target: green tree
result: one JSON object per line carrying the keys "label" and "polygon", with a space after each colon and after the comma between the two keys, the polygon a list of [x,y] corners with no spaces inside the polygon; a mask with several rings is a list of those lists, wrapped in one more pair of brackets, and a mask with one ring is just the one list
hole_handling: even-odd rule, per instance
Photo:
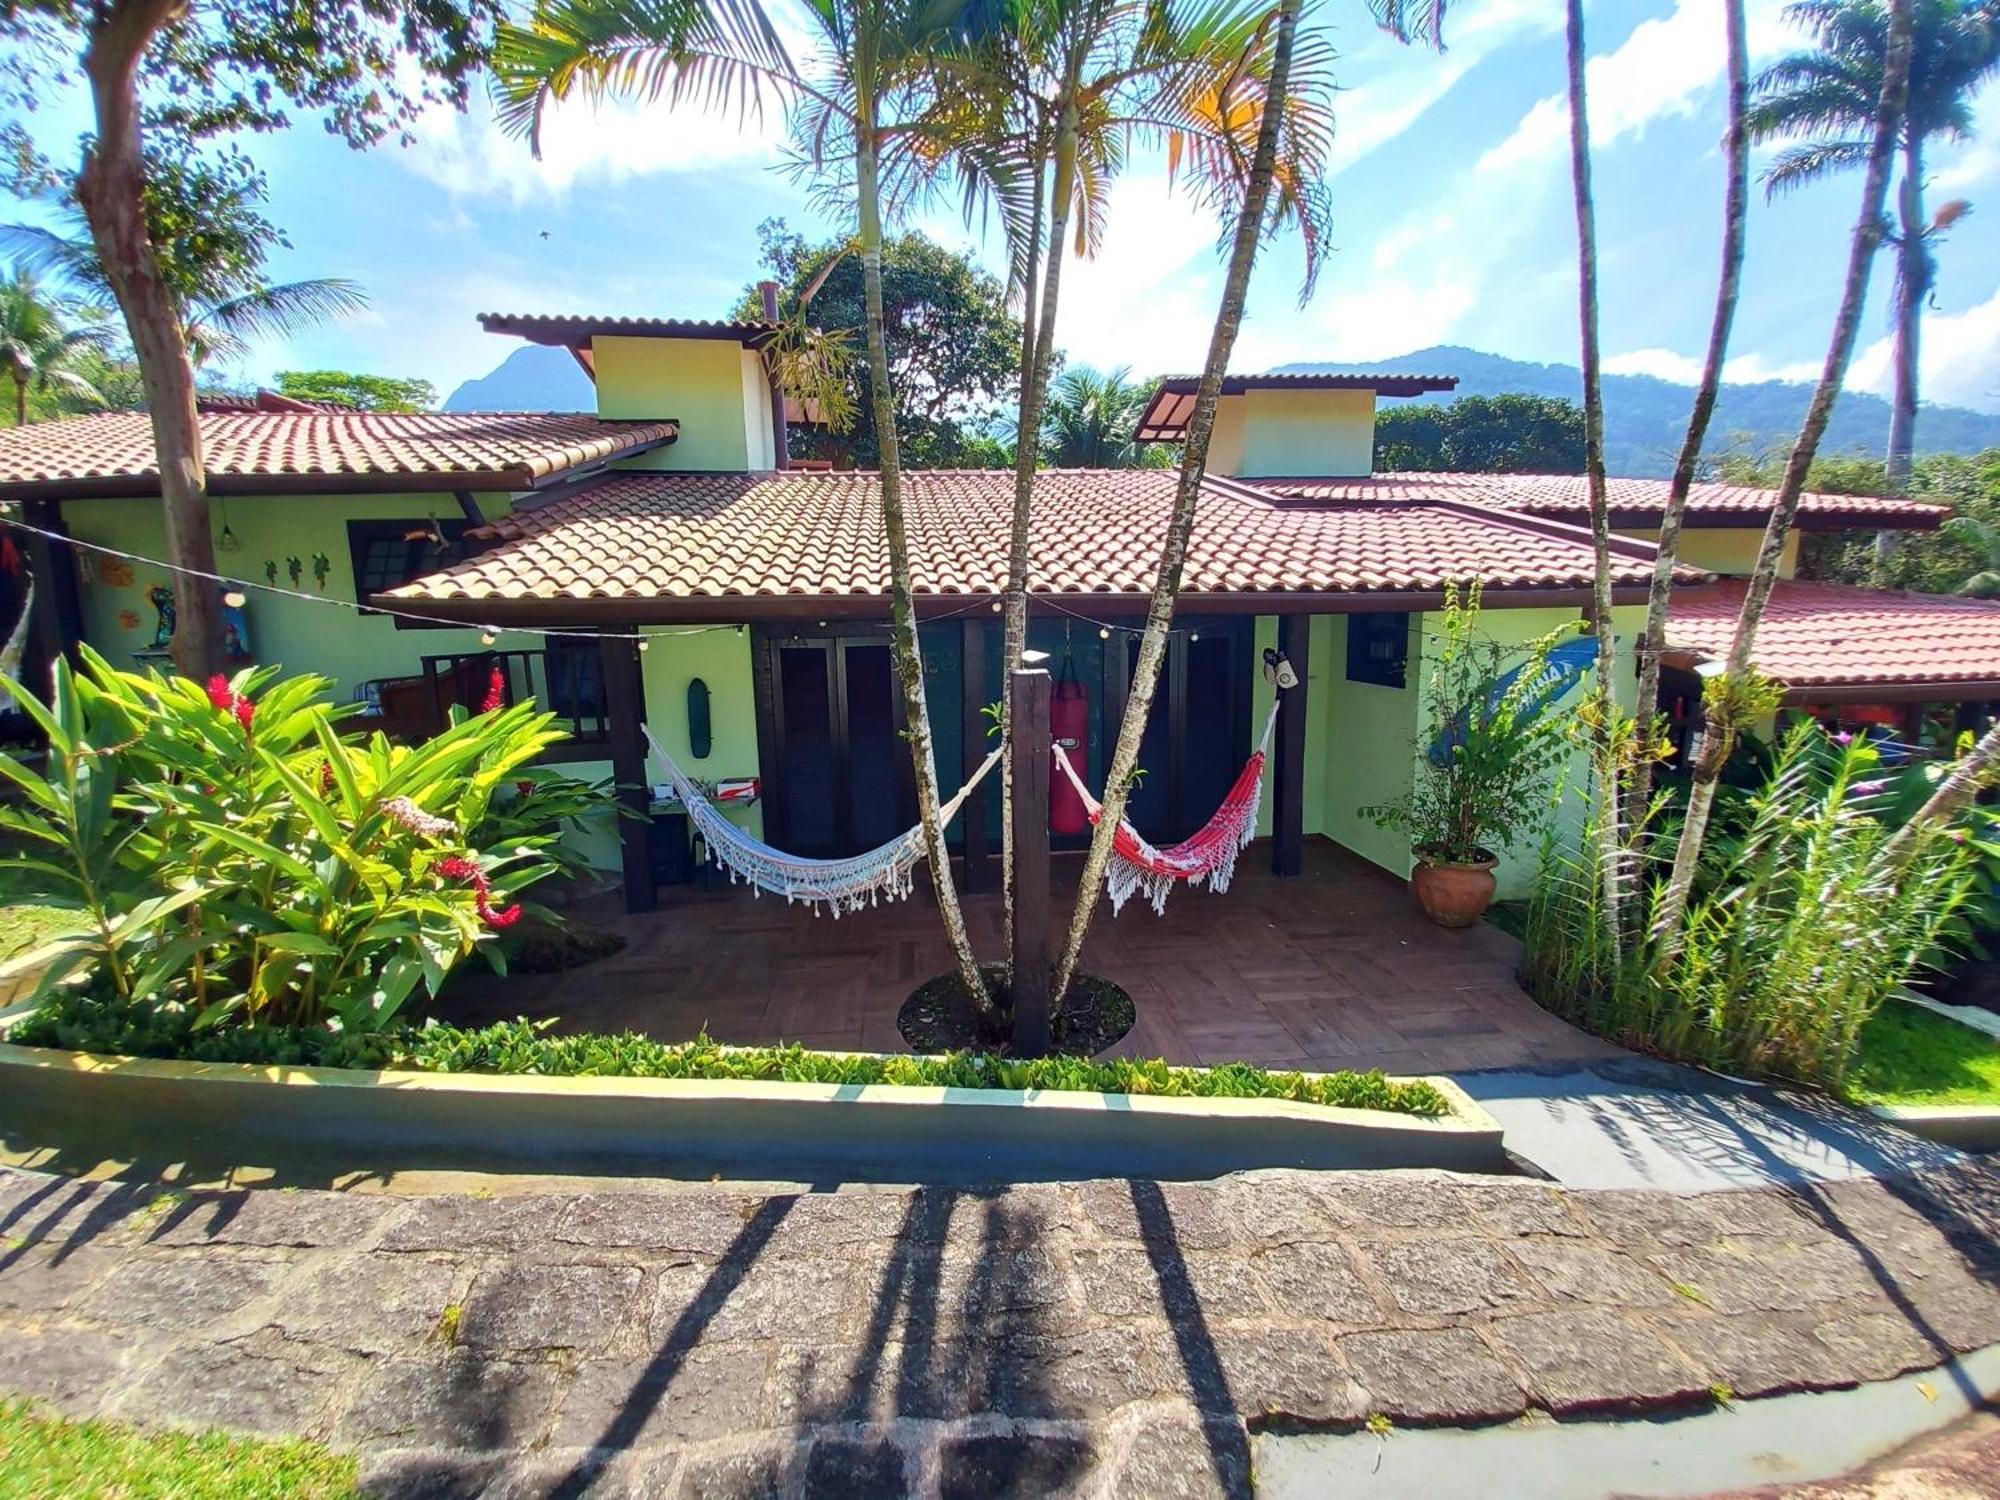
{"label": "green tree", "polygon": [[1134,434],[1150,394],[1150,386],[1130,381],[1127,365],[1105,372],[1080,367],[1066,371],[1052,386],[1042,420],[1042,457],[1048,465],[1060,468],[1157,468],[1170,466],[1173,457],[1165,445],[1136,442]]}
{"label": "green tree", "polygon": [[72,402],[102,406],[104,398],[86,373],[85,356],[101,350],[107,333],[103,325],[89,322],[71,323],[56,304],[44,297],[32,272],[20,270],[0,282],[0,365],[14,385],[14,425],[28,423],[30,390],[44,396],[57,395]]}
{"label": "green tree", "polygon": [[1583,472],[1585,453],[1584,413],[1577,404],[1560,398],[1511,393],[1492,396],[1468,396],[1446,403],[1418,402],[1380,411],[1375,426],[1375,470],[1382,472],[1467,472],[1571,474]]}
{"label": "green tree", "polygon": [[[1,123],[19,165],[64,182],[82,211],[143,377],[160,477],[168,561],[180,569],[175,661],[187,675],[203,680],[223,663],[220,611],[214,590],[193,575],[216,570],[184,296],[156,237],[167,207],[197,220],[206,203],[199,192],[149,192],[160,170],[179,170],[183,183],[205,171],[250,181],[255,171],[234,152],[203,149],[232,131],[281,129],[293,107],[310,111],[353,146],[366,146],[408,129],[421,108],[438,101],[463,106],[469,76],[483,61],[501,0],[360,0],[304,6],[285,0],[239,0],[225,7],[184,0],[24,0],[0,10],[0,38],[10,45],[9,67],[0,81]],[[75,73],[88,88],[91,125],[77,143],[82,160],[74,174],[57,174],[33,150],[28,125],[39,102]],[[271,241],[253,234],[237,247],[261,252]],[[205,262],[198,239],[190,241],[189,262]]]}
{"label": "green tree", "polygon": [[[889,345],[891,383],[902,457],[911,468],[969,467],[978,459],[981,438],[1014,394],[1021,323],[1007,308],[1004,286],[965,255],[942,247],[918,232],[888,236],[882,254],[883,313]],[[795,307],[810,292],[808,316],[823,331],[859,335],[866,319],[863,265],[846,240],[812,244],[774,218],[759,226],[763,263],[781,285],[781,300]],[[842,467],[877,468],[881,459],[869,372],[863,363],[852,371],[858,390],[853,424],[844,432],[794,426],[790,437],[795,456],[829,458]],[[740,318],[762,317],[762,303],[755,287],[747,289],[734,314]]]}
{"label": "green tree", "polygon": [[[1906,103],[1899,113],[1894,146],[1902,162],[1894,228],[1887,236],[1897,256],[1894,381],[1887,465],[1890,482],[1900,489],[1910,473],[1917,411],[1920,319],[1936,277],[1935,244],[1968,207],[1962,200],[1949,201],[1927,217],[1923,199],[1926,150],[1933,141],[1958,141],[1971,136],[1973,101],[1983,83],[2000,70],[2000,4],[1993,0],[1915,0],[1913,49]],[[1882,92],[1891,8],[1884,0],[1798,0],[1785,14],[1814,34],[1817,46],[1782,58],[1757,76],[1750,125],[1755,140],[1796,140],[1775,158],[1763,178],[1772,195],[1868,162],[1877,100]]]}
{"label": "green tree", "polygon": [[434,386],[426,380],[375,375],[336,370],[280,371],[276,377],[276,388],[281,395],[307,401],[330,403],[367,411],[408,412],[425,410],[435,406],[437,398]]}
{"label": "green tree", "polygon": [[884,161],[914,136],[926,99],[927,61],[946,46],[960,14],[952,5],[920,0],[802,0],[803,18],[813,30],[817,54],[811,77],[803,76],[788,57],[758,0],[542,0],[526,25],[503,27],[495,56],[507,123],[537,142],[547,108],[575,92],[593,100],[613,94],[650,100],[688,96],[740,112],[749,109],[761,84],[775,85],[786,97],[803,166],[830,201],[853,207],[861,268],[863,322],[890,577],[892,660],[902,691],[926,862],[959,979],[976,1004],[990,998],[971,946],[947,857],[934,747],[916,620],[884,287]]}

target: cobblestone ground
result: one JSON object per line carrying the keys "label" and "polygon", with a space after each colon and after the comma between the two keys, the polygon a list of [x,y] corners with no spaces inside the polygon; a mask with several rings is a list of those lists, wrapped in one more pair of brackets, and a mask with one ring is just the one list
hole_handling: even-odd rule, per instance
{"label": "cobblestone ground", "polygon": [[1502,1421],[1535,1407],[1562,1416],[1652,1411],[1888,1378],[2000,1340],[2000,1167],[1977,1165],[1915,1178],[1703,1195],[1560,1191],[1535,1182],[1426,1173],[1255,1173],[1199,1185],[1117,1180],[993,1189],[750,1195],[728,1189],[418,1197],[282,1190],[193,1194],[0,1170],[0,1387],[36,1394],[74,1414],[316,1436],[359,1451],[370,1487],[393,1495],[1204,1495],[1248,1492],[1252,1434],[1265,1428]]}

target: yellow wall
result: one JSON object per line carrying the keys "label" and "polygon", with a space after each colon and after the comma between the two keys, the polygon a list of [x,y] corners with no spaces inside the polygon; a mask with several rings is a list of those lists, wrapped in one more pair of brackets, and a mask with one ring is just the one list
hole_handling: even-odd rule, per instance
{"label": "yellow wall", "polygon": [[1368,390],[1255,390],[1220,399],[1208,466],[1213,473],[1248,477],[1302,475],[1364,476],[1371,473],[1375,396]]}
{"label": "yellow wall", "polygon": [[[350,519],[457,520],[462,514],[451,494],[403,495],[235,498],[212,503],[212,529],[220,538],[225,518],[241,546],[234,552],[217,551],[221,572],[254,583],[264,583],[266,559],[278,563],[280,587],[290,588],[286,559],[297,555],[304,566],[303,590],[318,595],[311,568],[313,553],[324,553],[331,563],[324,596],[341,604],[308,603],[250,590],[245,611],[256,661],[333,677],[335,695],[345,700],[363,680],[417,674],[423,656],[478,649],[477,629],[399,629],[390,618],[349,609],[356,601],[346,522]],[[157,616],[146,595],[153,585],[170,581],[164,569],[135,564],[126,583],[121,569],[80,548],[84,566],[81,594],[86,640],[122,668],[134,665],[131,654],[150,645]],[[63,515],[76,537],[154,558],[165,553],[161,509],[157,499],[68,501]],[[503,493],[477,496],[488,519],[508,513],[512,499]],[[504,643],[522,647],[533,642],[516,636]]]}
{"label": "yellow wall", "polygon": [[768,397],[755,356],[730,340],[599,337],[592,340],[599,416],[615,419],[676,419],[681,426],[675,443],[625,461],[624,467],[679,470],[736,471],[769,466],[771,449]]}
{"label": "yellow wall", "polygon": [[[669,755],[690,775],[703,780],[760,775],[750,639],[747,628],[719,627],[691,635],[658,634],[650,640],[642,662],[647,724]],[[698,676],[709,688],[712,749],[707,759],[694,759],[688,736],[687,691],[690,681]],[[761,806],[735,809],[740,823],[762,836]],[[648,774],[657,782],[660,773],[654,768]]]}
{"label": "yellow wall", "polygon": [[[1728,576],[1747,576],[1753,569],[1763,535],[1763,528],[1683,528],[1678,557],[1687,564]],[[1780,561],[1780,577],[1794,577],[1801,535],[1794,529],[1787,537]],[[1658,529],[1626,531],[1619,534],[1654,543],[1658,541]]]}

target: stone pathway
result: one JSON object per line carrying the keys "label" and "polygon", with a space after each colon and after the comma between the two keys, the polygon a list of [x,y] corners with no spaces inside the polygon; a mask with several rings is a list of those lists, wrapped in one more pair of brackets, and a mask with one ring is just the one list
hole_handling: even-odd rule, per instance
{"label": "stone pathway", "polygon": [[973,1191],[924,1189],[757,1196],[728,1188],[438,1197],[280,1190],[172,1195],[149,1183],[95,1183],[0,1170],[0,1387],[36,1394],[75,1414],[318,1436],[360,1451],[369,1485],[392,1495],[1188,1495],[1248,1493],[1251,1434],[1281,1428],[1505,1421],[1532,1408],[1567,1417],[1703,1406],[1722,1385],[1740,1399],[1886,1378],[2000,1341],[2000,1166],[1970,1163],[1907,1177],[1684,1196],[1421,1173],[1258,1173],[1197,1185],[1118,1180]]}

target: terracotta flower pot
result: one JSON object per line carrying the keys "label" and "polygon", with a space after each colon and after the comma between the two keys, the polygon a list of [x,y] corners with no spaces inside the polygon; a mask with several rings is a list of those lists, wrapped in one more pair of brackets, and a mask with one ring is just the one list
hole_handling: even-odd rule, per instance
{"label": "terracotta flower pot", "polygon": [[1497,861],[1492,855],[1467,863],[1434,862],[1420,852],[1409,882],[1427,916],[1436,924],[1450,928],[1467,927],[1478,921],[1492,901],[1497,886],[1493,871]]}

